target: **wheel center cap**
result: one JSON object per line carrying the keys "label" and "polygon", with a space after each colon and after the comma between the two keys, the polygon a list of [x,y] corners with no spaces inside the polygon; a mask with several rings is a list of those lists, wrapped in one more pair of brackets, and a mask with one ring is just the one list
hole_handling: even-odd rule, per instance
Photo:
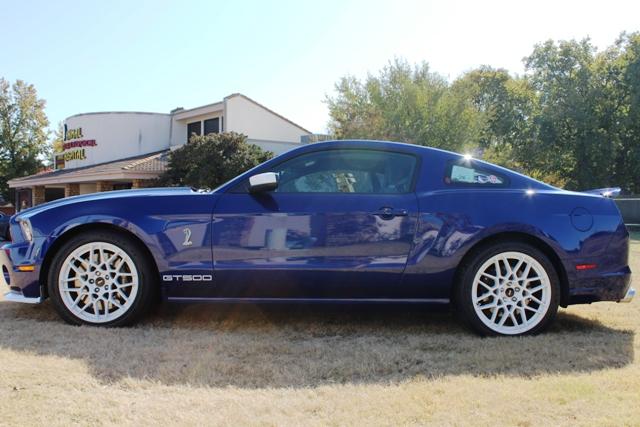
{"label": "wheel center cap", "polygon": [[510,288],[507,288],[505,291],[506,296],[510,298],[511,297],[513,297],[515,293],[514,289]]}
{"label": "wheel center cap", "polygon": [[96,279],[96,285],[99,286],[104,286],[105,282],[105,279],[101,277],[100,277]]}

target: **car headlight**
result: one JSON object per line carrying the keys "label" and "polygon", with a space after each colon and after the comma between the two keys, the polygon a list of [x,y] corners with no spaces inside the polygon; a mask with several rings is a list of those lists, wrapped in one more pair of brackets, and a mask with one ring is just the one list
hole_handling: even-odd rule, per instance
{"label": "car headlight", "polygon": [[31,242],[33,238],[33,234],[31,224],[29,220],[27,219],[20,219],[18,220],[24,239],[30,242]]}

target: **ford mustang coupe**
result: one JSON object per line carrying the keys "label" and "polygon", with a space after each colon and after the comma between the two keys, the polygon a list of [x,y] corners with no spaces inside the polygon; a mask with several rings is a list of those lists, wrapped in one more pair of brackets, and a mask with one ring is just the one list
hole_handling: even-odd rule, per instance
{"label": "ford mustang coupe", "polygon": [[565,191],[489,163],[442,150],[398,143],[367,141],[335,141],[305,145],[266,162],[212,191],[174,188],[115,191],[66,198],[24,210],[10,220],[11,241],[0,252],[4,279],[9,287],[5,300],[38,304],[48,298],[63,319],[74,324],[121,326],[136,322],[159,297],[175,302],[320,302],[453,303],[464,320],[482,335],[519,335],[540,332],[552,322],[559,306],[600,301],[629,301],[634,295],[628,263],[629,236],[617,207],[605,191],[582,193]]}

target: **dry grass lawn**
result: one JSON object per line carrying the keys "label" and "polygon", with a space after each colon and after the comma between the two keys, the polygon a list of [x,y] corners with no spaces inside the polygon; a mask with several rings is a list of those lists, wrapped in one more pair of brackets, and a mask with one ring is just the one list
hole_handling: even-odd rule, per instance
{"label": "dry grass lawn", "polygon": [[[554,327],[545,335],[519,339],[480,339],[454,321],[448,311],[426,313],[420,308],[356,307],[350,306],[326,307],[180,306],[164,307],[137,328],[112,330],[67,326],[55,316],[49,303],[34,308],[0,301],[0,424],[12,425],[205,424],[232,425],[539,425],[640,425],[640,341],[634,336],[640,332],[640,300],[629,304],[601,303],[562,310]],[[633,242],[632,268],[640,273],[640,239]]]}

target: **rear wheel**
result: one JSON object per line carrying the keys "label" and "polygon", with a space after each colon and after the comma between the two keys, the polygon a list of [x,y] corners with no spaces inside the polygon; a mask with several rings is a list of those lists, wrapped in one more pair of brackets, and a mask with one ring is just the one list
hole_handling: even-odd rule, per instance
{"label": "rear wheel", "polygon": [[145,255],[135,243],[120,234],[107,231],[98,231],[75,236],[61,248],[52,263],[49,273],[48,290],[55,308],[64,320],[73,324],[84,324],[106,326],[124,326],[135,322],[147,311],[152,301],[153,293],[151,280],[153,276]]}
{"label": "rear wheel", "polygon": [[482,335],[512,335],[535,334],[546,328],[554,319],[558,309],[560,292],[558,275],[549,259],[535,247],[522,243],[509,243],[505,242],[486,247],[477,252],[463,267],[457,289],[457,301],[459,310],[467,322]]}

